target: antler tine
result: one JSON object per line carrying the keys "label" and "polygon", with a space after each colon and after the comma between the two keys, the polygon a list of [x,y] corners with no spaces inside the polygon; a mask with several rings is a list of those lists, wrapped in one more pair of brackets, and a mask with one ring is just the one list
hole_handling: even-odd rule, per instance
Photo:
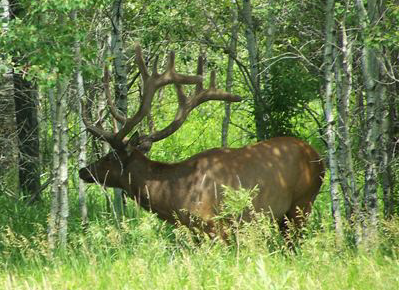
{"label": "antler tine", "polygon": [[147,68],[145,64],[144,58],[143,58],[141,46],[138,44],[136,44],[135,47],[135,61],[138,66],[139,70],[144,81],[147,79],[148,79],[149,75]]}
{"label": "antler tine", "polygon": [[190,99],[190,105],[193,108],[207,101],[213,100],[226,101],[233,102],[237,102],[241,101],[241,97],[234,95],[223,90],[219,89],[216,88],[216,73],[217,72],[213,71],[211,72],[209,88],[207,90],[203,90],[199,92],[196,92],[195,96]]}
{"label": "antler tine", "polygon": [[178,101],[179,107],[184,106],[187,104],[187,98],[184,92],[183,91],[182,86],[180,84],[176,84],[175,87],[178,98]]}
{"label": "antler tine", "polygon": [[122,143],[115,139],[115,135],[111,132],[105,130],[100,126],[102,125],[95,125],[90,122],[87,115],[87,110],[85,102],[81,99],[82,113],[82,119],[85,125],[87,130],[95,137],[103,140],[107,142],[115,149],[121,149],[125,147],[125,144]]}
{"label": "antler tine", "polygon": [[179,129],[187,118],[191,110],[188,104],[189,102],[180,84],[175,84],[176,93],[178,98],[178,108],[174,119],[168,126],[163,129],[159,131],[154,132],[147,136],[143,136],[143,141],[149,141],[150,143],[158,141],[163,139],[169,136]]}
{"label": "antler tine", "polygon": [[213,69],[211,72],[210,81],[210,89],[211,89],[215,90],[216,88],[216,73]]}
{"label": "antler tine", "polygon": [[202,83],[203,79],[202,76],[198,75],[186,75],[178,73],[176,73],[175,68],[175,55],[174,51],[171,51],[168,58],[168,61],[165,72],[160,75],[154,80],[155,82],[156,89],[169,84],[179,84],[183,85],[196,84]]}
{"label": "antler tine", "polygon": [[111,114],[115,119],[123,124],[126,122],[126,118],[118,112],[112,99],[109,84],[109,78],[110,80],[109,72],[107,64],[104,68],[104,73],[103,82],[104,90],[106,95],[107,101],[108,106],[109,104]]}
{"label": "antler tine", "polygon": [[175,70],[175,52],[173,51],[172,50],[169,54],[168,58],[167,67],[167,71],[169,71],[174,72]]}
{"label": "antler tine", "polygon": [[[87,114],[87,110],[85,102],[81,99],[82,113],[82,119],[85,125],[87,130],[95,137],[103,140],[109,143],[113,149],[123,149],[127,145],[123,142],[122,138],[117,138],[117,132],[114,133],[109,131],[104,130],[102,126],[101,127],[101,122],[97,124],[93,124],[89,119]],[[107,98],[107,102],[110,108],[111,113],[114,118],[114,121],[117,120],[122,123],[126,123],[126,118],[120,114],[118,112],[112,100],[109,85],[109,79],[110,79],[108,67],[109,66],[105,65],[104,70],[103,82],[104,88],[105,93]]]}
{"label": "antler tine", "polygon": [[[197,75],[201,76],[202,78],[203,74],[203,57],[201,55],[198,57],[197,66]],[[202,81],[198,83],[197,83],[195,91],[196,94],[202,91],[203,89],[203,83]]]}
{"label": "antler tine", "polygon": [[152,74],[154,76],[159,75],[158,72],[158,68],[157,68],[159,57],[159,55],[156,55],[155,58],[153,65],[153,69]]}

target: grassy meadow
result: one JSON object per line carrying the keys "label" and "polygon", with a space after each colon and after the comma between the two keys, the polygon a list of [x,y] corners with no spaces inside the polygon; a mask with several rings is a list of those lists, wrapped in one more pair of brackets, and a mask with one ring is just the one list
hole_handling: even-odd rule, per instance
{"label": "grassy meadow", "polygon": [[72,196],[69,229],[69,239],[67,248],[50,256],[48,252],[46,225],[49,203],[46,199],[39,204],[29,207],[1,195],[0,234],[0,289],[212,289],[399,289],[399,219],[381,223],[379,238],[366,248],[355,249],[348,240],[337,243],[326,209],[322,209],[323,201],[318,202],[315,209],[295,246],[288,245],[268,220],[260,218],[255,222],[244,224],[232,234],[229,243],[193,234],[183,227],[176,228],[161,222],[154,215],[138,210],[132,202],[128,201],[126,218],[117,226],[107,212],[103,197],[92,186],[88,202],[91,223],[84,232],[80,226],[77,199]]}

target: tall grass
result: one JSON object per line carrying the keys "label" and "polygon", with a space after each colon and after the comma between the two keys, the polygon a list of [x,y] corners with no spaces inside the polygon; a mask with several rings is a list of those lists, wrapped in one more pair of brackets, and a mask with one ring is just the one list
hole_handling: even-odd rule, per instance
{"label": "tall grass", "polygon": [[241,224],[231,235],[228,243],[201,235],[195,236],[183,227],[176,228],[159,221],[155,215],[138,210],[131,201],[128,205],[129,211],[119,230],[106,212],[103,198],[92,192],[89,202],[90,222],[86,231],[81,230],[76,204],[71,204],[72,213],[69,223],[69,239],[67,249],[56,253],[52,258],[48,255],[47,234],[47,214],[49,210],[49,201],[45,200],[40,204],[30,207],[25,206],[23,202],[15,201],[0,195],[1,212],[0,217],[0,289],[335,289],[399,289],[399,218],[386,222],[381,222],[379,240],[375,242],[373,248],[361,249],[352,247],[349,241],[338,244],[328,218],[317,214],[317,209],[303,230],[297,246],[293,250],[279,234],[275,227],[266,219],[261,218],[254,222]]}

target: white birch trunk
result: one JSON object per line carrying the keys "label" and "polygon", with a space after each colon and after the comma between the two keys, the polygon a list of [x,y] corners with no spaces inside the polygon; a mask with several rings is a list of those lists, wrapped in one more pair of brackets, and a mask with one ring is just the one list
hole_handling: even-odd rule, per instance
{"label": "white birch trunk", "polygon": [[[80,131],[79,136],[79,151],[78,160],[79,168],[86,167],[87,159],[87,152],[86,148],[87,142],[87,135],[85,126],[82,118],[79,117],[79,127]],[[76,74],[75,73],[76,80],[76,84],[77,100],[82,101],[84,97],[84,84],[81,69],[81,60],[80,45],[79,41],[75,41],[75,51],[77,63]],[[79,194],[79,205],[81,217],[82,226],[85,230],[88,220],[87,216],[86,195],[86,185],[84,181],[79,178],[78,190]],[[72,16],[72,20],[76,21],[77,15],[76,11],[73,11]],[[79,116],[83,116],[82,115],[82,108],[79,104]]]}
{"label": "white birch trunk", "polygon": [[[370,27],[371,21],[365,8],[363,0],[356,0],[357,12],[363,39],[363,47],[361,52],[361,56],[363,77],[365,84],[367,96],[367,108],[366,121],[367,125],[366,142],[366,160],[365,187],[364,191],[366,215],[364,236],[367,242],[372,242],[377,232],[378,214],[377,183],[378,165],[378,153],[377,146],[380,127],[378,117],[378,107],[380,103],[379,91],[383,85],[380,81],[379,70],[378,49],[372,48],[366,43],[368,35],[367,31]],[[369,1],[368,5],[369,13],[375,16],[376,11],[370,11],[374,8],[375,1]]]}
{"label": "white birch trunk", "polygon": [[250,67],[251,79],[252,86],[255,91],[258,88],[259,84],[258,77],[259,79],[259,72],[257,58],[258,60],[257,49],[257,43],[253,25],[252,13],[251,0],[243,0],[243,4],[242,13],[245,23],[246,27],[245,28],[245,35],[247,43],[247,48],[249,56]]}
{"label": "white birch trunk", "polygon": [[59,230],[59,241],[62,248],[66,248],[67,239],[68,225],[67,221],[69,214],[68,191],[68,135],[67,108],[67,82],[64,80],[60,80],[57,90],[59,111],[57,118],[61,118],[59,121],[60,126],[59,130],[60,138],[60,154],[59,175],[60,205],[59,213],[60,217]]}
{"label": "white birch trunk", "polygon": [[273,7],[275,5],[275,1],[273,0],[269,0],[269,5],[271,8],[268,12],[266,18],[267,25],[265,33],[266,37],[265,48],[266,68],[264,69],[265,81],[267,83],[269,82],[270,76],[271,60],[273,56],[273,47],[275,42],[276,34],[275,36],[276,28],[276,16]]}
{"label": "white birch trunk", "polygon": [[346,218],[350,222],[354,222],[358,218],[359,210],[359,201],[357,188],[355,178],[352,151],[351,152],[352,146],[351,137],[349,131],[349,102],[352,91],[352,43],[348,39],[345,23],[345,18],[341,23],[341,41],[342,45],[341,49],[342,55],[338,54],[335,62],[337,86],[337,100],[339,145],[338,149],[339,157],[339,169],[342,189],[345,201]]}
{"label": "white birch trunk", "polygon": [[50,103],[55,107],[51,109],[54,113],[53,126],[53,170],[52,199],[49,220],[48,239],[50,251],[53,251],[57,246],[57,242],[63,248],[65,248],[67,239],[67,219],[69,214],[68,201],[68,151],[67,147],[68,139],[68,132],[66,116],[66,81],[58,80],[56,96],[50,93]]}
{"label": "white birch trunk", "polygon": [[[383,162],[382,167],[388,169],[386,173],[383,177],[383,186],[385,189],[386,185],[389,189],[384,192],[384,206],[386,215],[386,219],[392,217],[395,213],[396,208],[395,207],[398,203],[398,193],[394,190],[395,188],[396,175],[394,173],[394,169],[395,167],[393,161],[394,160],[395,149],[397,142],[394,137],[395,123],[396,108],[399,108],[397,101],[396,91],[394,90],[399,86],[392,85],[389,90],[387,94],[387,99],[384,103],[384,109],[382,115],[388,115],[389,119],[384,119],[382,124],[383,128],[383,147],[386,152],[386,156],[383,156]],[[390,60],[388,63],[390,67],[391,65]],[[389,112],[384,112],[387,108]]]}
{"label": "white birch trunk", "polygon": [[325,110],[327,125],[327,131],[328,155],[330,174],[330,191],[332,203],[332,212],[334,220],[336,233],[338,238],[342,238],[342,224],[340,208],[339,189],[338,191],[339,184],[337,163],[336,150],[335,121],[334,115],[333,84],[333,45],[335,45],[334,28],[334,0],[328,0],[326,6],[326,30],[324,54],[325,76]]}
{"label": "white birch trunk", "polygon": [[[79,126],[80,130],[79,139],[79,154],[78,158],[79,168],[87,166],[87,152],[86,148],[87,142],[87,135],[84,124],[82,118],[79,118]],[[85,228],[87,224],[88,220],[87,214],[86,195],[86,185],[84,181],[79,178],[79,206],[81,215],[82,223],[83,228]],[[78,100],[82,100],[84,96],[83,78],[80,70],[77,71],[76,80],[77,86]],[[79,116],[83,115],[82,114],[82,108],[83,107],[79,106]]]}
{"label": "white birch trunk", "polygon": [[267,118],[266,113],[264,110],[264,105],[262,102],[260,91],[258,57],[257,42],[254,30],[252,13],[251,0],[243,0],[242,15],[243,20],[245,25],[245,34],[247,45],[247,49],[249,58],[250,68],[250,78],[251,90],[253,95],[254,101],[254,112],[256,129],[257,139],[259,140],[263,140],[267,138],[266,126]]}
{"label": "white birch trunk", "polygon": [[[391,125],[391,120],[389,108],[389,99],[386,90],[385,86],[382,86],[380,93],[381,107],[381,118],[382,122],[381,127],[381,160],[380,169],[381,173],[384,205],[384,218],[390,218],[393,214],[393,204],[391,204],[391,197],[394,193],[393,189],[392,170],[391,166],[392,160],[392,151],[390,131]],[[381,70],[381,74],[384,74],[384,69],[382,65]],[[388,83],[388,80],[383,80],[384,83]]]}
{"label": "white birch trunk", "polygon": [[126,61],[126,57],[124,56],[123,45],[123,25],[122,21],[123,11],[123,0],[114,0],[112,7],[112,19],[111,42],[111,53],[113,57],[114,66],[115,84],[116,104],[118,109],[122,112],[126,114],[127,108],[127,82]]}
{"label": "white birch trunk", "polygon": [[51,203],[50,214],[48,222],[48,241],[49,245],[50,253],[56,248],[56,234],[58,233],[59,223],[59,215],[60,193],[60,185],[59,170],[58,170],[60,162],[60,135],[58,134],[58,130],[61,126],[57,117],[59,114],[59,108],[52,89],[49,92],[49,97],[51,109],[53,141],[53,153],[52,176]]}
{"label": "white birch trunk", "polygon": [[[116,105],[118,109],[126,115],[127,111],[127,83],[126,62],[125,57],[123,51],[123,43],[122,36],[123,28],[122,21],[123,5],[122,0],[114,0],[112,7],[112,21],[111,44],[111,53],[113,57],[114,64]],[[118,219],[124,215],[124,210],[123,191],[120,189],[114,189],[114,209],[117,215]],[[118,124],[119,127],[123,124]]]}
{"label": "white birch trunk", "polygon": [[[234,69],[234,56],[236,55],[236,51],[238,32],[238,14],[236,9],[232,7],[231,11],[232,15],[231,14],[232,25],[231,36],[229,48],[229,54],[227,70],[226,81],[226,91],[231,93],[233,84],[234,72],[233,67]],[[231,106],[231,102],[225,102],[225,115],[223,119],[222,126],[222,146],[225,147],[228,145],[228,132],[230,120]],[[234,3],[235,1],[231,1]]]}

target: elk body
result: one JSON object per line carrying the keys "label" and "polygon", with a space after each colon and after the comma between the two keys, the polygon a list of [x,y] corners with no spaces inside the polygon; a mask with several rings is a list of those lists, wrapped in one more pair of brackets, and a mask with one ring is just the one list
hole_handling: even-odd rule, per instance
{"label": "elk body", "polygon": [[[215,74],[211,75],[210,89],[202,89],[202,60],[198,61],[198,76],[179,75],[174,72],[174,57],[171,53],[167,70],[162,74],[157,74],[155,63],[151,77],[148,73],[141,55],[141,48],[136,47],[136,61],[144,82],[142,103],[138,112],[131,118],[125,118],[117,113],[110,97],[108,97],[112,115],[124,124],[120,132],[114,133],[106,131],[99,125],[93,125],[83,116],[87,129],[97,137],[109,142],[114,150],[107,155],[80,171],[80,178],[89,183],[97,182],[108,187],[117,187],[123,189],[144,208],[157,213],[160,218],[173,223],[178,219],[180,223],[190,226],[192,216],[198,217],[205,225],[204,230],[209,233],[215,231],[213,218],[218,212],[223,196],[222,184],[236,189],[240,187],[251,189],[257,186],[259,191],[253,200],[254,209],[273,216],[280,223],[286,217],[296,222],[305,214],[310,212],[313,203],[319,191],[324,173],[323,165],[318,154],[312,147],[300,140],[292,137],[279,137],[237,149],[221,148],[204,151],[184,161],[176,163],[164,163],[150,160],[142,153],[143,148],[148,149],[152,143],[168,136],[179,128],[193,108],[208,100],[216,100],[239,101],[239,98],[215,88]],[[143,117],[149,112],[153,96],[157,89],[169,83],[174,83],[178,96],[179,108],[175,118],[169,126],[162,130],[136,139],[132,138],[128,141],[126,136]],[[196,90],[193,97],[187,98],[181,89],[181,84],[196,84]],[[110,96],[108,84],[105,80],[105,92]],[[298,208],[302,213],[299,217]]]}
{"label": "elk body", "polygon": [[178,216],[180,223],[190,225],[190,214],[199,217],[212,228],[212,219],[217,213],[222,197],[222,184],[235,188],[243,187],[251,189],[258,185],[259,191],[253,201],[254,210],[272,214],[277,221],[282,221],[285,216],[290,219],[296,221],[299,208],[305,214],[310,212],[312,204],[321,187],[324,169],[319,156],[311,147],[298,139],[287,137],[281,137],[236,149],[212,149],[198,154],[182,162],[171,164],[152,161],[139,151],[134,149],[129,152],[121,150],[113,152],[87,167],[80,170],[80,177],[87,182],[98,182],[106,186],[122,188],[144,208],[157,213],[159,217],[172,223],[176,222]]}

